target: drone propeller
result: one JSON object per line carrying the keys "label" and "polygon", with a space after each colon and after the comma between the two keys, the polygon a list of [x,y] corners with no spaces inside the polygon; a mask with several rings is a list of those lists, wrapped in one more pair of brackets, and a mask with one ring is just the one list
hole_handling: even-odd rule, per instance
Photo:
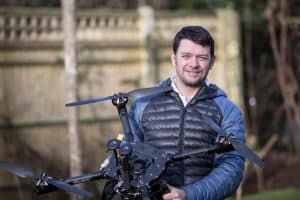
{"label": "drone propeller", "polygon": [[39,175],[31,170],[12,164],[2,161],[0,161],[0,168],[9,172],[20,177],[24,178],[28,178],[37,179],[50,184],[56,187],[69,192],[72,192],[85,197],[91,197],[92,195],[93,194],[82,189],[65,183],[61,181],[56,180],[50,177],[42,176],[44,175]]}
{"label": "drone propeller", "polygon": [[253,162],[261,168],[264,168],[265,165],[263,161],[250,149],[243,143],[238,140],[237,139],[237,138],[230,133],[228,134],[226,134],[224,130],[215,123],[214,121],[207,117],[203,117],[204,122],[208,125],[222,137],[229,140],[229,141],[232,145],[236,151],[237,151],[243,156]]}
{"label": "drone propeller", "polygon": [[142,97],[156,94],[173,90],[172,87],[153,87],[149,88],[146,88],[136,89],[126,93],[117,93],[115,95],[109,96],[105,97],[97,98],[86,100],[69,103],[68,103],[64,105],[68,107],[73,106],[78,106],[86,104],[94,103],[104,101],[113,99],[115,96],[116,95],[119,95],[117,96],[122,98],[127,97],[131,97],[138,98]]}
{"label": "drone propeller", "polygon": [[11,172],[13,174],[23,178],[35,178],[39,176],[38,174],[28,169],[14,165],[15,164],[11,164],[3,161],[0,161],[0,168],[7,171]]}

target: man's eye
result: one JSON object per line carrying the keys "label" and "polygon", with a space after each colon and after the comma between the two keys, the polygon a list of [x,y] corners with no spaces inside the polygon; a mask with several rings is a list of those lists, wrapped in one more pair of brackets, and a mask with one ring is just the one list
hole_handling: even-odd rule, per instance
{"label": "man's eye", "polygon": [[192,56],[186,55],[182,55],[182,58],[187,59],[191,57]]}
{"label": "man's eye", "polygon": [[205,61],[208,60],[208,57],[204,56],[200,56],[196,58],[201,61]]}

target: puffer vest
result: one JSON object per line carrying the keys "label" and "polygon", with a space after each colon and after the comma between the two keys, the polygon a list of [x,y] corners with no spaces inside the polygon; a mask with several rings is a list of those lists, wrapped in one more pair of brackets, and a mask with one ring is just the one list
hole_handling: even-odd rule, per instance
{"label": "puffer vest", "polygon": [[[205,85],[198,92],[188,104],[184,107],[180,98],[176,92],[160,95],[150,101],[145,108],[141,119],[143,126],[145,142],[150,144],[170,154],[179,154],[188,152],[194,150],[213,145],[216,139],[217,133],[210,129],[208,125],[204,124],[201,119],[201,114],[209,117],[218,124],[220,125],[222,118],[220,109],[213,100],[216,90]],[[166,175],[168,184],[178,187],[193,183],[201,179],[210,173],[214,164],[214,154],[207,154],[181,161],[177,161],[166,169],[165,174]]]}

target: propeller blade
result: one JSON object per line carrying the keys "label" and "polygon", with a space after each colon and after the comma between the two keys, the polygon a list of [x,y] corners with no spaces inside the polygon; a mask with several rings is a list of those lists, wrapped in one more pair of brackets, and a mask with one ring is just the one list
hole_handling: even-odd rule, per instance
{"label": "propeller blade", "polygon": [[233,146],[235,150],[236,150],[243,156],[251,161],[257,165],[261,168],[263,168],[265,167],[265,163],[250,149],[243,143],[242,143],[235,139],[230,137],[229,139]]}
{"label": "propeller blade", "polygon": [[226,136],[225,131],[223,131],[221,127],[220,127],[211,119],[207,117],[202,117],[203,121],[208,125],[215,131],[229,140],[233,146],[236,151],[237,151],[243,156],[256,164],[261,168],[264,168],[265,165],[263,161],[250,149],[243,143],[237,140],[229,134],[227,135]]}
{"label": "propeller blade", "polygon": [[209,127],[215,131],[220,134],[222,134],[225,132],[221,129],[222,128],[218,126],[213,120],[209,118],[204,116],[204,118],[201,114],[201,116],[203,120]]}
{"label": "propeller blade", "polygon": [[97,98],[86,100],[85,100],[74,102],[69,103],[65,104],[66,107],[77,106],[83,105],[87,104],[94,103],[102,101],[111,100],[112,98],[112,96],[106,96],[108,97]]}
{"label": "propeller blade", "polygon": [[125,94],[125,95],[135,97],[133,98],[138,98],[146,96],[148,96],[164,92],[171,91],[174,89],[171,87],[149,87],[151,88],[146,88],[136,89],[130,92],[126,93]]}
{"label": "propeller blade", "polygon": [[0,161],[0,168],[7,171],[12,173],[13,174],[23,178],[35,178],[39,176],[39,175],[34,172],[33,171],[19,166],[2,161]]}
{"label": "propeller blade", "polygon": [[20,177],[25,178],[40,179],[57,187],[58,188],[71,192],[87,197],[91,197],[92,195],[92,193],[90,193],[82,189],[65,183],[61,181],[59,181],[45,177],[39,175],[31,170],[27,169],[23,167],[18,166],[14,164],[8,163],[4,161],[0,161],[0,168]]}
{"label": "propeller blade", "polygon": [[58,181],[54,179],[42,177],[40,177],[42,180],[55,186],[56,187],[66,191],[70,192],[86,197],[91,197],[94,195],[91,193],[86,191],[86,190],[76,187],[72,185],[70,185],[61,181]]}
{"label": "propeller blade", "polygon": [[[172,87],[152,87],[150,88],[146,88],[136,89],[132,91],[125,93],[117,93],[119,94],[123,97],[126,97],[131,96],[135,98],[137,98],[151,95],[173,90]],[[108,97],[96,98],[92,99],[73,102],[65,104],[66,107],[77,106],[103,101],[110,100],[114,97],[112,96],[106,96]]]}

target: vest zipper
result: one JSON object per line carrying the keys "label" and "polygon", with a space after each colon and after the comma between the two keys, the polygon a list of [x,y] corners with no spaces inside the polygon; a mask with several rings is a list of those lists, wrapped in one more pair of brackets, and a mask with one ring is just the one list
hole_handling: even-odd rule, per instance
{"label": "vest zipper", "polygon": [[[180,154],[183,153],[184,149],[184,119],[186,111],[186,107],[185,107],[182,105],[183,108],[181,116],[180,128],[179,137],[179,152]],[[184,160],[180,161],[180,170],[182,175],[181,178],[182,185],[185,185],[184,176],[184,161],[182,161]]]}
{"label": "vest zipper", "polygon": [[[175,103],[176,101],[181,108],[182,108],[182,112],[180,117],[181,121],[180,122],[179,139],[179,154],[183,153],[184,141],[184,119],[186,112],[186,108],[190,102],[185,106],[184,105],[178,94],[176,93],[177,98],[175,98]],[[180,171],[182,175],[181,177],[181,181],[182,185],[185,185],[184,172],[184,160],[180,161]]]}

